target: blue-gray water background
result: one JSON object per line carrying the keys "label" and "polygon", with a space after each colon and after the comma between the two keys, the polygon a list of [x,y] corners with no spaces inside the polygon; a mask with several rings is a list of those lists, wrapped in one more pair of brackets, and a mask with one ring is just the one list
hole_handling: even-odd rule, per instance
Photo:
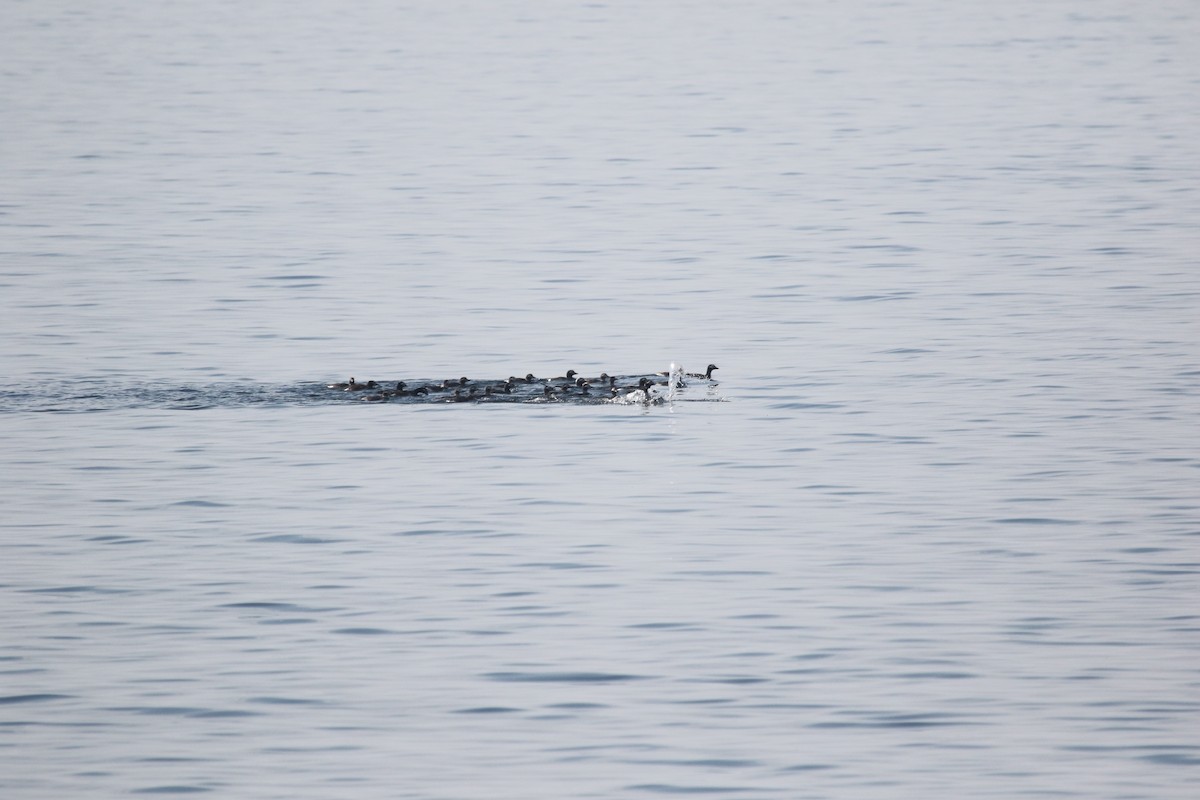
{"label": "blue-gray water background", "polygon": [[[234,798],[762,798],[860,800],[950,797],[1195,798],[1200,790],[1199,420],[1200,10],[1191,0],[738,2],[113,2],[0,2],[0,438],[0,796],[17,800],[195,793]],[[668,407],[232,402],[327,380],[662,370],[720,364],[717,394]],[[153,400],[164,393],[205,397],[201,410]]]}

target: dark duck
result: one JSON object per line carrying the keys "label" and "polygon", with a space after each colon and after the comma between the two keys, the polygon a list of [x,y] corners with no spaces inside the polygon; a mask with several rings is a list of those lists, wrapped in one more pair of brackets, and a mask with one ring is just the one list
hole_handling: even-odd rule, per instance
{"label": "dark duck", "polygon": [[717,365],[709,363],[704,373],[686,373],[686,377],[699,378],[712,381],[712,371],[719,369]]}

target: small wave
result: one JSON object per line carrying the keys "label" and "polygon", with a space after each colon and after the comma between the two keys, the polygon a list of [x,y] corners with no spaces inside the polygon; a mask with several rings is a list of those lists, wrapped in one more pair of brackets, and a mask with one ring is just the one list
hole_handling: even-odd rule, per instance
{"label": "small wave", "polygon": [[0,705],[12,705],[26,703],[46,702],[63,699],[70,699],[73,695],[69,695],[50,693],[39,693],[37,694],[31,694],[4,696],[0,696]]}
{"label": "small wave", "polygon": [[182,794],[208,792],[212,790],[206,787],[187,785],[164,785],[132,790],[132,794]]}
{"label": "small wave", "polygon": [[485,674],[490,680],[505,682],[552,683],[571,683],[594,684],[622,682],[647,679],[649,676],[615,673],[589,672],[560,672],[540,673],[518,672],[496,672]]}

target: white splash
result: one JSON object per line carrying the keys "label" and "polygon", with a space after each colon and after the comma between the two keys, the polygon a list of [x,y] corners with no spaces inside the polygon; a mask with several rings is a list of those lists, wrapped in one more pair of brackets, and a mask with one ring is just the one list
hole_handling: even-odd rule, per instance
{"label": "white splash", "polygon": [[682,388],[684,372],[682,365],[672,362],[669,369],[669,374],[667,398],[668,403],[674,402],[678,389]]}

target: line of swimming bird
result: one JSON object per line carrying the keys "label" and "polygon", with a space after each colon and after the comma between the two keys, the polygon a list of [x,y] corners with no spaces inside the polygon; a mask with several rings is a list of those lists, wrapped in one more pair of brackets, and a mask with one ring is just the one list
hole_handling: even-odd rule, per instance
{"label": "line of swimming bird", "polygon": [[[392,389],[372,380],[360,382],[351,376],[348,381],[327,384],[326,389],[359,394],[357,398],[365,402],[379,403],[397,399],[423,400],[427,402],[549,402],[571,400],[579,402],[635,403],[649,405],[664,403],[665,399],[656,387],[671,387],[672,372],[663,372],[640,376],[617,376],[604,373],[595,378],[584,377],[572,368],[562,376],[551,378],[538,378],[533,373],[496,380],[473,380],[466,377],[413,385],[399,380]],[[710,363],[704,373],[685,373],[678,367],[674,378],[675,388],[685,388],[685,378],[702,380],[713,386],[717,383],[712,373],[720,367]],[[636,377],[636,383],[628,383]]]}

